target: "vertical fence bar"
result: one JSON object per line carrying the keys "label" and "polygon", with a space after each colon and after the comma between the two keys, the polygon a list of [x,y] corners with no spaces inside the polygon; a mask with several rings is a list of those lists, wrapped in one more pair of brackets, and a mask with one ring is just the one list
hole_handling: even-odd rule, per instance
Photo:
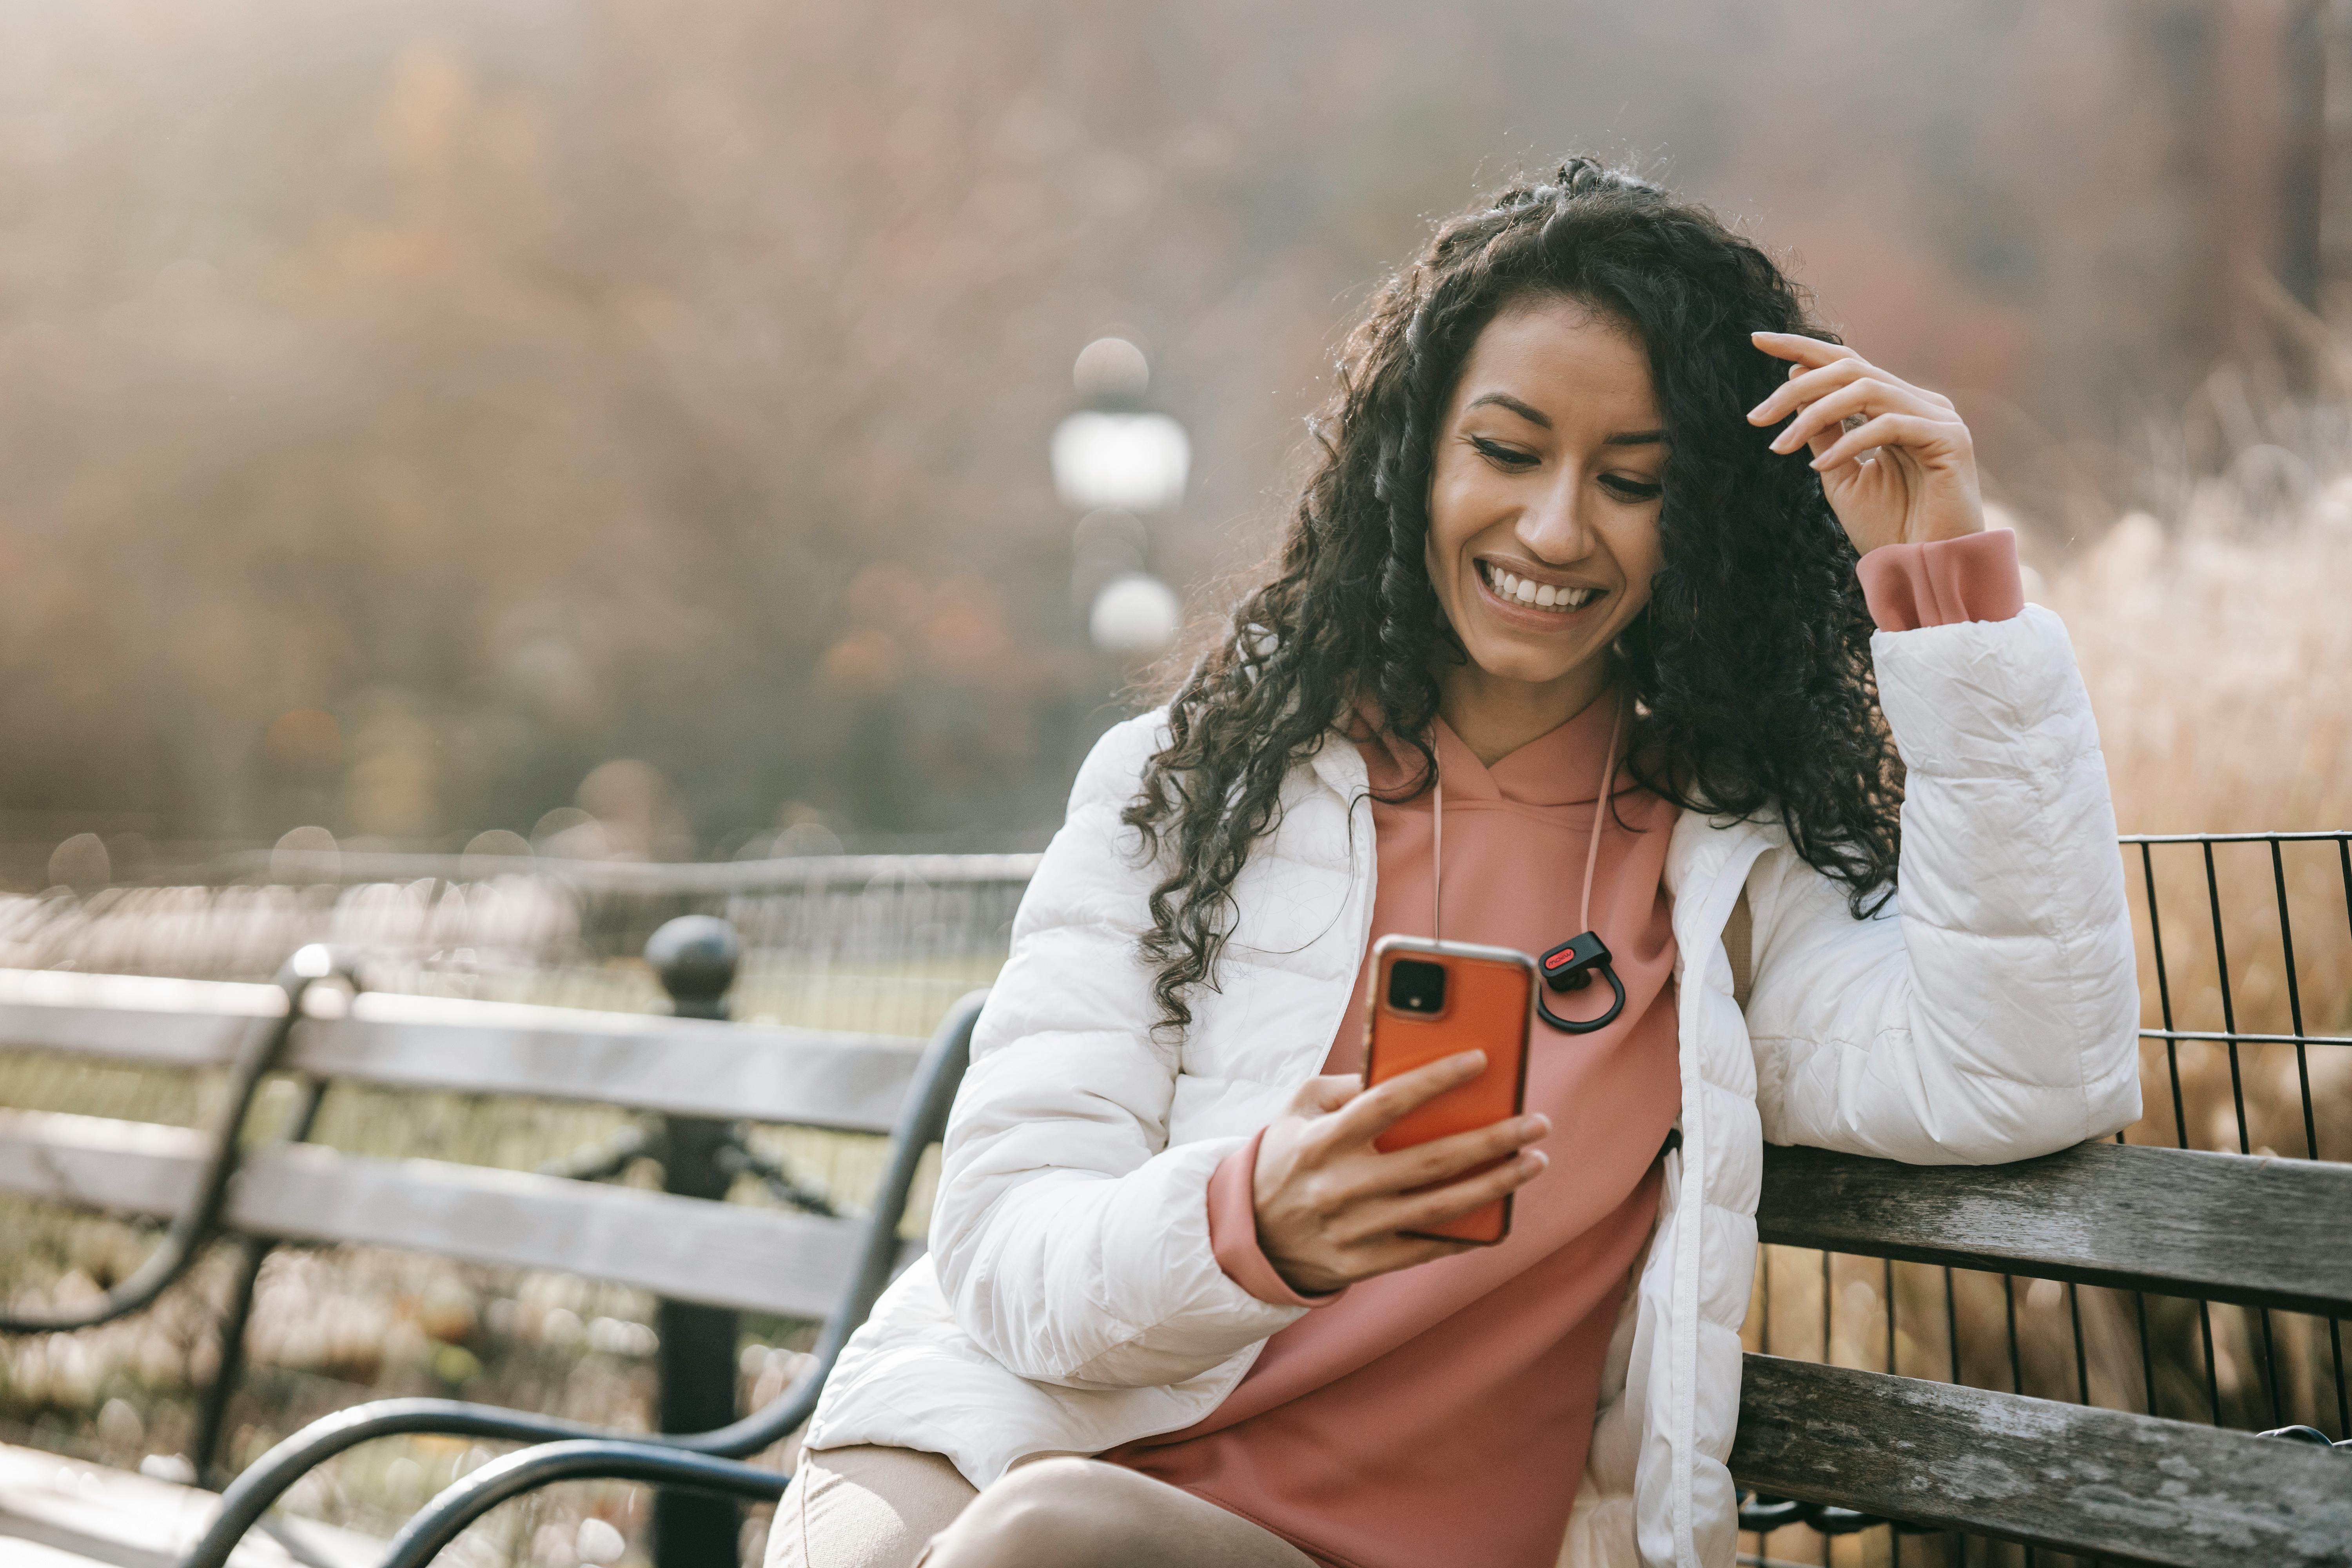
{"label": "vertical fence bar", "polygon": [[2212,933],[2215,945],[2215,960],[2223,1016],[2240,1153],[2251,1153],[2232,993],[2220,904],[2212,841],[2201,843]]}
{"label": "vertical fence bar", "polygon": [[[1832,1330],[1833,1282],[1832,1273],[1832,1254],[1825,1248],[1822,1253],[1822,1363],[1825,1365],[1834,1364]],[[1831,1536],[1825,1531],[1819,1533],[1821,1568],[1831,1568],[1832,1542]]]}
{"label": "vertical fence bar", "polygon": [[2079,1302],[2078,1286],[2069,1280],[2065,1286],[2071,1320],[2077,1375],[2078,1403],[2088,1405],[2092,1403],[2088,1390],[2086,1350]]}
{"label": "vertical fence bar", "polygon": [[1955,1386],[1962,1384],[1960,1355],[1957,1324],[1956,1290],[1953,1271],[1948,1265],[1942,1269],[1948,1332],[1948,1354],[1949,1365],[1949,1380]]}
{"label": "vertical fence bar", "polygon": [[[1893,1259],[1883,1259],[1883,1288],[1885,1313],[1885,1370],[1891,1375],[1898,1374],[1896,1305]],[[1901,1568],[1901,1531],[1891,1522],[1888,1527],[1889,1568]]]}
{"label": "vertical fence bar", "polygon": [[2146,1415],[2157,1415],[2151,1350],[2149,1342],[2146,1299],[2144,1292],[2134,1291],[2136,1308],[2137,1336],[2143,1376],[2143,1395]]}
{"label": "vertical fence bar", "polygon": [[2008,1353],[2012,1380],[2011,1393],[2023,1394],[2021,1355],[2017,1323],[2016,1304],[2013,1276],[2005,1274],[2001,1277],[2005,1308]]}
{"label": "vertical fence bar", "polygon": [[2208,1388],[2211,1424],[2218,1426],[2223,1425],[2219,1399],[2217,1366],[2212,1329],[2210,1303],[2200,1300],[2198,1303],[2201,1328],[2205,1373]]}
{"label": "vertical fence bar", "polygon": [[2275,837],[2269,841],[2293,1034],[2306,1142],[2306,1158],[2318,1159],[2314,1100],[2310,1082],[2305,1029],[2288,896],[2284,872],[2281,841]]}
{"label": "vertical fence bar", "polygon": [[[2331,1316],[2327,1321],[2332,1361],[2335,1375],[2340,1432],[2344,1440],[2352,1440],[2352,1381],[2347,1380],[2339,1321]],[[2347,926],[2352,926],[2352,836],[2339,836],[2336,839],[2342,884],[2346,901]]]}
{"label": "vertical fence bar", "polygon": [[2161,923],[2150,846],[2144,841],[2140,846],[2153,954],[2158,990],[2161,1022],[2167,1037],[2165,1042],[2169,1084],[2176,1121],[2178,1146],[2184,1149],[2189,1146],[2178,1057],[2178,1041],[2171,1037],[2175,1026],[2161,932]]}

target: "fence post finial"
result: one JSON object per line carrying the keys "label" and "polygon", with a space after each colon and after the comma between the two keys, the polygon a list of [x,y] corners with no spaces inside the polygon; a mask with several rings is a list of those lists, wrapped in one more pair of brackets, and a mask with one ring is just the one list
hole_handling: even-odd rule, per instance
{"label": "fence post finial", "polygon": [[659,928],[647,942],[644,955],[674,1001],[677,1016],[712,1018],[726,1017],[726,998],[738,971],[741,947],[737,932],[729,921],[710,915],[688,915],[673,918]]}

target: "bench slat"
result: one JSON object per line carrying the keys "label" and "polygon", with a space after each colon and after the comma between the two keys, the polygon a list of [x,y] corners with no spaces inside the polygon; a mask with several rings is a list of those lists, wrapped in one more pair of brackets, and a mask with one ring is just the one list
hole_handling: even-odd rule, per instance
{"label": "bench slat", "polygon": [[[921,1042],[897,1037],[371,992],[354,1000],[349,1017],[305,1019],[291,1044],[289,1066],[320,1077],[392,1087],[594,1100],[670,1114],[761,1121],[887,1135],[915,1068]],[[282,1015],[284,994],[275,986],[50,972],[0,971],[0,1045],[186,1068],[226,1066],[255,1017]]]}
{"label": "bench slat", "polygon": [[2352,1247],[2345,1245],[2344,1227],[2352,1212],[2352,1165],[2092,1142],[2039,1159],[1993,1166],[1916,1166],[1806,1148],[1767,1148],[1758,1219],[1760,1241],[2345,1317],[2352,1314]]}
{"label": "bench slat", "polygon": [[2352,1460],[2321,1448],[2223,1429],[1754,1354],[1746,1357],[1740,1422],[1728,1466],[1740,1484],[1761,1491],[2125,1562],[2174,1568],[2232,1568],[2243,1563],[2330,1565],[2352,1564]]}
{"label": "bench slat", "polygon": [[[29,1447],[0,1443],[0,1563],[21,1568],[175,1568],[218,1511],[218,1494]],[[371,1568],[382,1560],[387,1543],[320,1522],[278,1514],[246,1537],[229,1560],[229,1568]],[[297,1542],[301,1552],[289,1552],[280,1536]]]}
{"label": "bench slat", "polygon": [[[290,1240],[352,1243],[430,1252],[483,1264],[552,1269],[614,1281],[673,1299],[814,1319],[828,1314],[853,1264],[858,1226],[853,1222],[507,1171],[421,1160],[384,1161],[348,1155],[313,1145],[270,1145],[250,1155],[233,1187],[226,1221],[236,1230]],[[0,1188],[79,1206],[132,1215],[168,1216],[187,1200],[206,1145],[204,1134],[184,1129],[53,1113],[0,1111]]]}
{"label": "bench slat", "polygon": [[845,1131],[888,1134],[918,1064],[922,1042],[898,1037],[370,993],[358,998],[348,1019],[304,1021],[293,1040],[293,1065],[320,1077],[383,1085],[607,1102],[670,1114],[789,1123]]}

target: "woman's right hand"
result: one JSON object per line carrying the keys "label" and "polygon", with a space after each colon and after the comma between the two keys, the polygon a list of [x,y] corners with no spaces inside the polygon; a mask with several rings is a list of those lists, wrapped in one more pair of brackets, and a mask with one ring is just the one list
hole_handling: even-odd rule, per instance
{"label": "woman's right hand", "polygon": [[[1286,1282],[1301,1293],[1328,1293],[1361,1279],[1467,1250],[1478,1244],[1403,1235],[1456,1219],[1511,1193],[1542,1173],[1548,1158],[1533,1146],[1551,1131],[1548,1117],[1528,1114],[1388,1153],[1373,1148],[1372,1140],[1413,1110],[1477,1077],[1486,1066],[1484,1052],[1471,1051],[1438,1060],[1366,1089],[1353,1075],[1309,1079],[1285,1112],[1267,1127],[1257,1152],[1253,1189],[1259,1247]],[[1504,1163],[1461,1181],[1462,1173],[1497,1160]]]}

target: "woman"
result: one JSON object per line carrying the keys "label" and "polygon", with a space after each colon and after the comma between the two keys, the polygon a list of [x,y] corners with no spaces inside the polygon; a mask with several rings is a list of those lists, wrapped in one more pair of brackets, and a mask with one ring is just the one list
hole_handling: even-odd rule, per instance
{"label": "woman", "polygon": [[[1445,223],[1357,328],[1278,565],[1165,710],[1115,728],[1096,748],[1023,907],[950,1127],[929,1255],[894,1285],[835,1372],[774,1534],[774,1563],[827,1568],[1045,1565],[1731,1564],[1737,1540],[1729,1474],[1765,1140],[1926,1163],[2013,1160],[2114,1131],[2138,1115],[2133,960],[2103,762],[2063,627],[2021,599],[2011,535],[1984,532],[1968,431],[1948,402],[1872,365],[1807,322],[1796,290],[1757,247],[1651,185],[1583,159]],[[1382,934],[1445,937],[1537,952],[1597,930],[1628,995],[1617,1019],[1590,1035],[1535,1025],[1524,1117],[1394,1154],[1371,1148],[1381,1128],[1480,1068],[1462,1058],[1360,1091],[1367,949]],[[1512,1236],[1484,1249],[1413,1235],[1515,1192]]]}

